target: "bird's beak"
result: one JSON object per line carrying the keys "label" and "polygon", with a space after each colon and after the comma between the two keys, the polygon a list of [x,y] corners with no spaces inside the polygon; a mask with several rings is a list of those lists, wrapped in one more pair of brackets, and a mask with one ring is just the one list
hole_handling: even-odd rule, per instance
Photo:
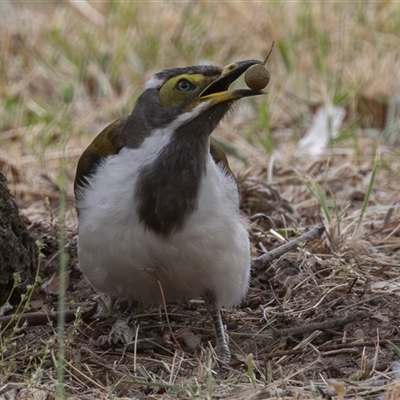
{"label": "bird's beak", "polygon": [[198,98],[198,102],[209,102],[209,108],[217,104],[233,100],[237,100],[241,98],[265,93],[260,90],[247,89],[229,90],[230,85],[235,81],[253,65],[258,64],[262,64],[262,62],[257,60],[246,60],[230,64],[224,67],[223,67],[221,75],[213,81],[210,85],[205,88]]}

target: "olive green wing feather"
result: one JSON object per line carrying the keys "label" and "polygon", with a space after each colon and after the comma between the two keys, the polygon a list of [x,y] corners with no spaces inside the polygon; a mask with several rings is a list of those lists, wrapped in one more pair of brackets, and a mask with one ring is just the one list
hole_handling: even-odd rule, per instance
{"label": "olive green wing feather", "polygon": [[229,165],[226,154],[222,146],[218,141],[218,140],[211,136],[210,139],[210,152],[213,159],[217,165],[221,165],[220,163],[222,163],[223,168],[227,175],[228,175],[232,176],[235,180],[236,182],[236,179]]}
{"label": "olive green wing feather", "polygon": [[88,182],[88,177],[92,175],[101,161],[105,158],[110,155],[118,154],[121,149],[118,139],[118,133],[120,129],[124,124],[128,116],[125,116],[108,125],[92,142],[85,150],[78,161],[77,170],[74,183],[74,187],[75,197],[78,198],[79,194],[79,188],[87,184]]}

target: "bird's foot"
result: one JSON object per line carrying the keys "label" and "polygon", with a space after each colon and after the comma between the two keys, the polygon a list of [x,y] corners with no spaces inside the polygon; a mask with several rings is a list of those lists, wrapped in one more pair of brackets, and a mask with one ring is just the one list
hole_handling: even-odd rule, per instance
{"label": "bird's foot", "polygon": [[135,335],[135,331],[129,324],[129,320],[124,318],[118,318],[114,324],[109,334],[107,335],[102,335],[98,338],[96,342],[97,346],[102,347],[112,345],[121,345],[119,344],[127,345],[133,342],[133,339]]}
{"label": "bird's foot", "polygon": [[222,363],[227,364],[229,363],[231,357],[229,348],[226,342],[222,343],[223,342],[219,343],[218,343],[215,349],[217,355],[218,361],[219,359]]}

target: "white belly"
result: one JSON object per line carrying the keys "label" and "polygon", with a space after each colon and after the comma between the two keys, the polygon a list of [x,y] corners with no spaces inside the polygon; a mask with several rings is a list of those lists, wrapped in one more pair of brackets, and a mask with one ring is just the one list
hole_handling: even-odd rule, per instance
{"label": "white belly", "polygon": [[183,297],[194,298],[206,295],[213,296],[217,306],[230,306],[240,301],[247,291],[250,267],[250,247],[247,229],[239,214],[238,199],[236,185],[232,178],[226,176],[210,157],[207,163],[207,173],[203,179],[197,210],[188,217],[182,230],[165,238],[146,228],[138,219],[134,191],[138,167],[142,161],[136,150],[125,150],[107,159],[105,163],[99,167],[87,188],[83,189],[84,197],[77,205],[80,212],[80,220],[78,246],[79,266],[88,281],[97,289],[120,299],[133,299],[146,305],[161,303],[160,282],[166,299]]}

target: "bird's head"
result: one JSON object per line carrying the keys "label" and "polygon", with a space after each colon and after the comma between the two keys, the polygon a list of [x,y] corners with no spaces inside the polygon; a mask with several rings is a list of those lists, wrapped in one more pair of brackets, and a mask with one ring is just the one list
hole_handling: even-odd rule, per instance
{"label": "bird's head", "polygon": [[172,130],[176,130],[180,127],[189,124],[194,131],[208,135],[212,132],[230,108],[234,102],[244,97],[262,94],[262,90],[246,89],[229,90],[231,84],[247,71],[252,66],[263,62],[255,60],[247,60],[229,64],[224,67],[219,67],[206,65],[168,69],[156,74],[146,83],[144,92],[140,96],[124,130],[130,137],[125,137],[127,144],[132,141],[132,147],[136,147],[140,134],[131,135],[131,128],[136,131],[138,127],[142,134],[170,126]]}

